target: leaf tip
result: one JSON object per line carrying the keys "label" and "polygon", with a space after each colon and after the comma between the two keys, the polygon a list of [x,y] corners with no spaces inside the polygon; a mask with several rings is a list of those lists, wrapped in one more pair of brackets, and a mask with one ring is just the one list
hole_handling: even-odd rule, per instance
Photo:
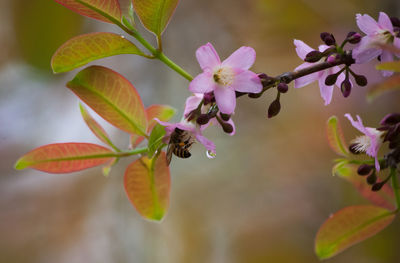
{"label": "leaf tip", "polygon": [[28,167],[29,165],[29,163],[27,161],[26,162],[22,156],[21,158],[17,160],[14,166],[15,169],[18,170],[22,170]]}

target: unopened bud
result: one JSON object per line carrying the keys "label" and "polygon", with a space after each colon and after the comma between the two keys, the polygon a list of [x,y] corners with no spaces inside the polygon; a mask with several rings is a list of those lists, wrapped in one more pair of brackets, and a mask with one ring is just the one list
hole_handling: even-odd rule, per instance
{"label": "unopened bud", "polygon": [[282,82],[278,84],[277,89],[278,91],[282,93],[286,93],[288,90],[288,85],[286,83]]}
{"label": "unopened bud", "polygon": [[400,19],[396,17],[391,17],[390,19],[392,23],[393,26],[396,27],[400,27]]}
{"label": "unopened bud", "polygon": [[361,75],[354,75],[354,78],[357,84],[358,85],[362,87],[367,85],[368,83],[367,78],[365,76]]}
{"label": "unopened bud", "polygon": [[263,93],[261,92],[259,93],[249,93],[248,96],[250,98],[257,98],[261,97]]}
{"label": "unopened bud", "polygon": [[370,189],[375,192],[378,191],[385,185],[386,181],[384,181],[377,183],[373,184],[372,188]]}
{"label": "unopened bud", "polygon": [[220,123],[222,127],[224,132],[230,134],[233,132],[233,127],[232,125],[228,123],[220,122]]}
{"label": "unopened bud", "polygon": [[337,80],[338,76],[339,75],[335,73],[335,74],[328,75],[325,80],[325,84],[328,86],[331,86],[335,84]]}
{"label": "unopened bud", "polygon": [[228,121],[230,119],[231,115],[229,114],[220,113],[221,119],[225,121]]}
{"label": "unopened bud", "polygon": [[380,125],[385,126],[391,126],[396,124],[400,122],[400,114],[398,113],[392,113],[387,115],[381,120]]}
{"label": "unopened bud", "polygon": [[368,176],[366,180],[369,185],[372,185],[376,183],[377,179],[376,173],[374,171],[372,174]]}
{"label": "unopened bud", "polygon": [[355,32],[354,33],[353,31],[348,33],[347,38],[348,42],[352,44],[356,44],[360,42],[362,37],[361,36],[359,33]]}
{"label": "unopened bud", "polygon": [[373,166],[365,164],[363,164],[358,167],[357,173],[362,176],[368,175],[372,170]]}
{"label": "unopened bud", "polygon": [[271,118],[275,116],[280,112],[281,106],[281,105],[279,100],[274,100],[270,105],[268,109],[268,118]]}
{"label": "unopened bud", "polygon": [[215,98],[213,92],[208,92],[210,93],[205,93],[203,98],[204,102],[204,105],[207,105],[215,101]]}
{"label": "unopened bud", "polygon": [[336,43],[334,36],[330,33],[326,32],[324,32],[320,34],[320,36],[322,40],[325,44],[329,46],[337,44]]}
{"label": "unopened bud", "polygon": [[200,125],[204,125],[208,123],[210,119],[208,114],[201,114],[196,120],[196,122]]}
{"label": "unopened bud", "polygon": [[322,53],[318,51],[314,50],[314,51],[309,52],[306,56],[304,60],[306,62],[312,63],[317,62],[322,58]]}
{"label": "unopened bud", "polygon": [[272,85],[274,81],[274,78],[268,76],[267,74],[263,73],[259,73],[258,76],[260,79],[263,86],[264,87],[266,87]]}
{"label": "unopened bud", "polygon": [[341,90],[344,97],[346,98],[350,95],[351,91],[352,85],[348,78],[346,78],[341,84]]}

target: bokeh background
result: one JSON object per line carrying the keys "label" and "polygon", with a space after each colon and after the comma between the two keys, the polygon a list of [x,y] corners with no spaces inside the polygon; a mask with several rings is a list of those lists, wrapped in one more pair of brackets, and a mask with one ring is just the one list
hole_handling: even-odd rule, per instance
{"label": "bokeh background", "polygon": [[[325,136],[325,122],[332,114],[340,117],[347,140],[358,134],[343,117],[344,113],[360,114],[368,126],[375,126],[386,113],[400,110],[399,94],[387,94],[368,104],[365,98],[366,88],[355,88],[349,98],[344,99],[336,88],[332,104],[325,107],[317,86],[313,85],[297,90],[292,89],[282,97],[283,108],[278,117],[267,120],[266,111],[275,94],[270,93],[257,100],[241,97],[234,117],[237,127],[237,134],[231,138],[216,128],[207,130],[207,136],[217,143],[217,159],[207,160],[203,146],[193,146],[193,157],[187,160],[175,159],[171,165],[172,191],[170,211],[161,224],[143,221],[128,200],[123,189],[123,169],[134,159],[122,160],[112,171],[108,178],[103,176],[99,167],[72,174],[52,175],[31,170],[15,171],[13,165],[20,156],[37,146],[58,142],[97,142],[80,117],[77,98],[64,86],[78,71],[53,76],[49,65],[52,53],[65,41],[77,34],[98,31],[121,32],[116,27],[79,16],[50,0],[0,0],[0,262],[14,263],[113,262],[219,262],[251,263],[266,262],[318,262],[313,250],[315,234],[322,223],[330,214],[346,206],[366,203],[347,182],[331,176],[332,160],[337,156],[329,149]],[[223,59],[243,44],[251,46],[258,52],[254,71],[275,75],[292,70],[301,63],[294,50],[293,39],[301,39],[315,48],[320,43],[319,32],[331,31],[339,41],[351,30],[356,30],[355,13],[368,13],[376,18],[380,9],[393,16],[400,16],[400,3],[396,0],[342,0],[330,1],[308,0],[182,0],[164,35],[165,53],[194,75],[201,72],[194,56],[196,48],[207,42],[212,42]],[[159,62],[131,55],[122,55],[94,62],[113,68],[132,81],[147,105],[158,103],[173,105],[178,111],[175,121],[180,119],[185,98],[190,95],[187,81]],[[400,222],[397,220],[380,234],[342,253],[327,262],[400,263]],[[102,122],[120,147],[128,143],[127,135]],[[371,65],[358,69],[367,75],[370,83],[379,82],[380,78]],[[141,28],[145,37],[153,38]]]}

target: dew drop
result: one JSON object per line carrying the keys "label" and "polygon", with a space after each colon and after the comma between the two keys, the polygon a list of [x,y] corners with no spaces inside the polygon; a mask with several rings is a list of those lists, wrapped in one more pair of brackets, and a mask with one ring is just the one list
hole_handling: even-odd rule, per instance
{"label": "dew drop", "polygon": [[207,150],[206,155],[209,159],[213,159],[216,158],[216,153],[211,152],[213,151]]}

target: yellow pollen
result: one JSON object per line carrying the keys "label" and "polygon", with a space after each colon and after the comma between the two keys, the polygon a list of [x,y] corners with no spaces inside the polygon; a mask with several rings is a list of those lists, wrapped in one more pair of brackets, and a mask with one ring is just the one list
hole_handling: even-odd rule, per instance
{"label": "yellow pollen", "polygon": [[234,73],[232,69],[228,67],[222,67],[220,68],[214,72],[213,77],[214,80],[217,84],[225,86],[228,86],[232,84],[234,79]]}

